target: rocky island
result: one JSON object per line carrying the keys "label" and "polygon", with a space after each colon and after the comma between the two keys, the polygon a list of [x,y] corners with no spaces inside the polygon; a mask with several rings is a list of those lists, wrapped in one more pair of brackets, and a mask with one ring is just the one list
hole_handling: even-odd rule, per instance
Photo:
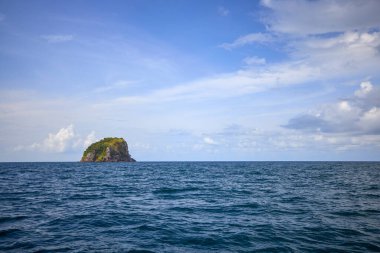
{"label": "rocky island", "polygon": [[132,158],[130,154],[129,154],[127,142],[122,138],[105,138],[101,140],[90,145],[84,152],[82,157],[81,162],[135,162],[136,160]]}

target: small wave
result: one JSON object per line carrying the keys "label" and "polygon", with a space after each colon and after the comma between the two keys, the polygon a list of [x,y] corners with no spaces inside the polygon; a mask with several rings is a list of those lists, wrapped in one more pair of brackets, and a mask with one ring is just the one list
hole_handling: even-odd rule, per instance
{"label": "small wave", "polygon": [[25,219],[26,218],[28,217],[26,216],[8,216],[4,217],[0,217],[0,223],[12,222]]}
{"label": "small wave", "polygon": [[139,225],[133,228],[134,229],[135,229],[141,232],[145,232],[150,231],[148,232],[161,231],[165,230],[161,227],[145,224],[141,225]]}
{"label": "small wave", "polygon": [[20,229],[12,228],[8,228],[10,229],[0,230],[0,237],[3,236],[10,236],[10,235],[15,233],[22,232]]}
{"label": "small wave", "polygon": [[117,164],[43,163],[16,165],[10,171],[7,164],[1,164],[0,197],[0,252],[57,252],[128,252],[135,253],[166,252],[308,252],[357,252],[380,251],[378,217],[380,213],[379,207],[380,163],[371,164],[347,163],[335,171],[336,163],[206,163],[151,163],[135,163],[128,171]]}
{"label": "small wave", "polygon": [[68,196],[68,199],[73,200],[81,201],[82,200],[93,200],[104,199],[107,197],[97,194],[75,194],[71,196]]}
{"label": "small wave", "polygon": [[335,232],[340,234],[345,237],[348,236],[360,236],[364,234],[361,231],[352,229],[345,228],[341,228],[339,229],[335,229]]}
{"label": "small wave", "polygon": [[364,216],[366,215],[358,211],[334,211],[336,212],[331,212],[331,214],[339,216],[348,217],[350,216],[355,217]]}
{"label": "small wave", "polygon": [[126,252],[131,253],[154,253],[154,251],[147,250],[141,249],[132,249]]}
{"label": "small wave", "polygon": [[234,205],[231,207],[244,208],[250,208],[255,209],[260,207],[260,204],[253,202],[249,202],[251,203],[245,203]]}
{"label": "small wave", "polygon": [[169,210],[174,211],[189,213],[193,213],[195,211],[194,208],[185,207],[181,207],[177,206],[175,207],[169,208]]}
{"label": "small wave", "polygon": [[198,191],[200,189],[198,188],[193,187],[185,188],[172,188],[164,187],[153,191],[154,194],[174,194],[188,192]]}
{"label": "small wave", "polygon": [[345,247],[343,248],[348,248],[357,249],[359,253],[360,252],[367,252],[371,251],[376,252],[380,252],[380,248],[379,246],[372,243],[366,242],[346,242],[348,243],[344,243],[341,245]]}
{"label": "small wave", "polygon": [[203,237],[199,236],[195,237],[196,236],[192,237],[184,238],[182,241],[184,245],[193,245],[211,247],[211,246],[220,245],[224,241],[220,238]]}

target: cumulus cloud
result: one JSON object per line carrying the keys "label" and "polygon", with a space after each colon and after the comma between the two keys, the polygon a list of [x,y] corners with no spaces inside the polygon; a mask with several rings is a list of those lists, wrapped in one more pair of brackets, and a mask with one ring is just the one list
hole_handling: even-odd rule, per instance
{"label": "cumulus cloud", "polygon": [[234,41],[230,43],[224,43],[219,46],[221,47],[228,50],[247,45],[257,43],[264,43],[272,41],[273,39],[272,35],[264,33],[252,33],[240,37],[238,38]]}
{"label": "cumulus cloud", "polygon": [[353,32],[349,31],[330,38],[316,37],[315,36],[306,38],[307,39],[293,41],[289,43],[289,46],[293,48],[292,52],[290,53],[293,57],[302,58],[309,57],[309,61],[315,64],[320,64],[324,63],[337,65],[337,63],[345,64],[352,68],[355,64],[357,69],[361,69],[361,65],[366,65],[367,61],[373,61],[374,59],[378,60],[379,56],[380,36],[380,32]]}
{"label": "cumulus cloud", "polygon": [[318,69],[324,75],[321,75],[321,79],[338,78],[344,78],[348,79],[357,77],[376,75],[378,71],[377,67],[380,63],[380,56],[379,52],[380,42],[380,32],[347,32],[330,38],[312,37],[302,40],[291,41],[288,45],[294,49],[290,54],[294,59],[303,59],[308,65]]}
{"label": "cumulus cloud", "polygon": [[355,91],[354,95],[349,98],[334,103],[322,105],[318,108],[297,117],[290,119],[287,125],[285,125],[286,128],[295,129],[313,132],[328,133],[349,133],[365,135],[366,134],[380,134],[380,89],[367,81],[361,83],[359,89]]}
{"label": "cumulus cloud", "polygon": [[97,139],[95,135],[95,131],[92,131],[89,135],[88,134],[84,140],[83,145],[85,147],[86,147],[90,146],[93,142],[94,143]]}
{"label": "cumulus cloud", "polygon": [[41,142],[39,143],[35,143],[30,146],[31,149],[40,150],[50,152],[64,152],[66,149],[68,145],[73,139],[75,135],[74,131],[74,127],[73,125],[69,125],[69,126],[62,128],[56,133],[55,134],[51,133],[48,134],[48,137]]}
{"label": "cumulus cloud", "polygon": [[230,12],[227,8],[223,6],[219,6],[217,12],[218,10],[218,14],[221,16],[228,16]]}
{"label": "cumulus cloud", "polygon": [[210,137],[207,137],[207,136],[203,138],[203,142],[206,144],[213,145],[217,145],[218,144],[215,140]]}
{"label": "cumulus cloud", "polygon": [[32,151],[37,151],[57,153],[62,153],[70,149],[78,147],[82,148],[86,147],[96,140],[95,133],[93,130],[84,140],[81,136],[76,134],[72,124],[62,128],[56,133],[49,133],[45,139],[40,142],[36,142],[30,145],[22,146],[24,145],[16,146],[15,151],[27,150]]}
{"label": "cumulus cloud", "polygon": [[335,32],[342,32],[352,30],[367,30],[371,28],[379,28],[380,24],[380,2],[376,0],[322,0],[318,1],[296,0],[290,0],[286,1],[278,0],[261,0],[263,6],[267,7],[269,11],[268,16],[264,17],[263,21],[271,31],[283,33],[300,35],[321,34]]}
{"label": "cumulus cloud", "polygon": [[360,117],[358,125],[364,132],[374,134],[380,134],[380,108],[378,107],[373,107],[369,110],[364,112],[364,114]]}
{"label": "cumulus cloud", "polygon": [[70,41],[74,39],[74,36],[72,35],[65,35],[59,34],[56,34],[52,35],[44,35],[40,37],[44,39],[49,43],[59,43],[66,42]]}
{"label": "cumulus cloud", "polygon": [[360,84],[360,90],[359,88],[356,92],[355,90],[355,96],[359,97],[360,98],[364,98],[371,94],[373,90],[373,86],[369,81],[365,81]]}

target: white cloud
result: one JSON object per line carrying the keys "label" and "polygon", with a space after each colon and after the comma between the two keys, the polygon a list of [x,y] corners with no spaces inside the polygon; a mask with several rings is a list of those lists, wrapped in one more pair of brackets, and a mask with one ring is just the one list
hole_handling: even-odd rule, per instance
{"label": "white cloud", "polygon": [[359,120],[359,125],[363,131],[370,133],[375,133],[380,135],[380,108],[378,107],[374,107],[369,110],[365,112]]}
{"label": "white cloud", "polygon": [[250,70],[250,68],[230,73],[217,75],[212,77],[197,80],[184,84],[158,90],[152,92],[144,95],[121,97],[115,100],[114,103],[140,104],[149,103],[158,103],[182,100],[190,100],[217,99],[233,97],[265,91],[272,88],[298,84],[315,80],[321,76],[319,69],[311,67],[301,62],[293,62],[289,63],[273,65],[260,69],[255,68]]}
{"label": "white cloud", "polygon": [[347,79],[365,76],[375,75],[378,71],[378,67],[380,64],[380,57],[378,48],[380,47],[380,32],[375,32],[371,33],[367,32],[348,32],[331,38],[311,37],[300,40],[289,41],[287,47],[291,49],[290,54],[291,60],[275,64],[263,64],[267,61],[263,58],[251,57],[245,58],[245,62],[251,64],[240,70],[230,73],[221,74],[170,87],[157,90],[147,94],[118,98],[117,102],[136,103],[164,102],[180,100],[214,98],[222,98],[233,97],[265,91],[275,88],[293,85],[306,84],[310,82],[325,80],[329,80],[343,77]]}
{"label": "white cloud", "polygon": [[83,143],[84,148],[86,148],[96,141],[97,141],[97,139],[95,135],[95,131],[92,131],[85,139]]}
{"label": "white cloud", "polygon": [[221,47],[228,50],[243,46],[252,44],[257,43],[262,43],[269,42],[273,40],[273,38],[270,34],[260,33],[252,33],[240,37],[231,43],[224,43],[219,46]]}
{"label": "white cloud", "polygon": [[[277,87],[282,87],[290,85],[305,84],[309,82],[334,79],[343,77],[347,79],[373,75],[377,74],[380,63],[380,56],[379,52],[380,44],[380,32],[348,32],[335,36],[329,37],[311,36],[300,39],[285,41],[290,58],[291,59],[282,63],[272,64],[266,64],[265,58],[251,57],[247,57],[243,60],[247,65],[252,67],[231,73],[218,75],[171,88],[162,90],[153,95],[165,94],[165,98],[176,98],[185,99],[191,97],[229,97],[265,91]],[[262,35],[269,36],[264,40],[269,40],[272,35],[264,34],[250,34],[241,37],[231,44],[223,44],[225,48],[229,49],[246,44],[259,39]],[[129,98],[130,101],[138,101],[139,97]]]}
{"label": "white cloud", "polygon": [[[251,128],[247,128],[239,125],[238,127],[226,128],[220,132],[212,134],[218,136],[220,140],[219,150],[225,149],[229,153],[237,152],[242,153],[251,153],[255,156],[261,153],[274,152],[306,152],[332,152],[356,149],[371,148],[380,148],[380,135],[367,134],[351,136],[351,134],[343,133],[306,132],[302,132],[295,130],[281,129],[272,131],[263,129]],[[201,145],[199,148],[207,148]]]}
{"label": "white cloud", "polygon": [[93,131],[83,140],[79,134],[78,136],[75,132],[74,127],[71,123],[71,125],[62,128],[56,133],[49,133],[47,137],[40,142],[36,142],[30,145],[19,145],[13,150],[18,151],[27,150],[32,151],[36,151],[56,153],[62,153],[70,149],[77,148],[85,148],[95,141],[96,141],[95,132]]}
{"label": "white cloud", "polygon": [[247,57],[243,59],[244,63],[248,65],[261,65],[266,64],[266,59],[264,58],[262,58],[254,56],[252,57]]}
{"label": "white cloud", "polygon": [[228,16],[230,12],[227,8],[223,6],[219,6],[218,9],[218,14],[221,16]]}
{"label": "white cloud", "polygon": [[327,38],[320,37],[316,36],[311,36],[304,40],[300,43],[294,45],[301,46],[300,51],[301,53],[305,50],[313,52],[313,53],[330,49],[334,49],[334,50],[338,49],[342,47],[353,50],[353,49],[374,48],[378,47],[380,43],[380,36],[379,32],[355,32],[349,31],[344,33],[343,33],[333,37]]}
{"label": "white cloud", "polygon": [[152,145],[149,143],[138,142],[134,142],[132,143],[128,143],[128,147],[129,145],[130,149],[137,150],[148,150],[152,149]]}
{"label": "white cloud", "polygon": [[216,145],[218,144],[215,140],[210,137],[207,137],[207,136],[203,138],[203,142],[206,144],[211,145]]}
{"label": "white cloud", "polygon": [[[168,59],[166,53],[161,53],[162,44],[143,42],[158,47],[147,51],[142,42],[136,41],[131,46],[124,46],[124,37],[118,41],[105,39],[95,40],[89,44],[86,54],[94,58],[85,59],[116,63],[103,67],[106,81],[110,77],[131,78],[138,78],[146,73],[158,72],[149,75],[156,85],[148,85],[136,90],[135,96],[125,96],[120,92],[118,99],[107,100],[110,96],[93,99],[90,95],[88,99],[80,94],[72,99],[66,99],[59,105],[52,106],[46,97],[29,96],[36,99],[32,102],[22,101],[15,103],[11,101],[2,107],[1,121],[6,125],[3,136],[22,131],[24,136],[31,138],[37,134],[46,134],[45,126],[60,128],[66,124],[66,119],[73,119],[76,125],[86,126],[99,124],[97,131],[127,131],[135,127],[134,137],[151,148],[150,138],[144,138],[142,133],[153,129],[184,125],[188,129],[196,128],[199,132],[195,139],[199,147],[214,149],[224,146],[230,148],[253,150],[294,149],[302,147],[306,150],[318,144],[343,147],[374,143],[378,138],[374,134],[377,128],[380,98],[375,91],[377,87],[371,84],[363,84],[353,97],[346,98],[326,105],[322,105],[306,113],[304,118],[298,117],[292,130],[285,129],[281,132],[248,131],[244,134],[239,134],[237,142],[229,141],[229,137],[219,138],[211,129],[223,122],[245,121],[241,124],[261,124],[273,129],[279,120],[267,119],[260,123],[261,119],[253,119],[258,110],[254,109],[257,105],[256,98],[277,97],[272,94],[284,94],[286,89],[276,89],[294,85],[301,85],[314,96],[315,89],[307,89],[307,85],[336,83],[354,80],[365,77],[378,77],[379,55],[379,34],[377,29],[370,30],[350,29],[337,33],[319,36],[327,30],[320,26],[317,21],[292,24],[292,17],[284,17],[284,24],[276,24],[281,12],[275,5],[283,5],[280,1],[263,1],[273,12],[266,22],[270,30],[265,33],[243,35],[230,43],[224,44],[226,49],[232,49],[253,44],[258,43],[274,42],[277,47],[270,49],[279,50],[286,49],[284,58],[276,62],[276,53],[267,64],[265,58],[247,57],[255,54],[254,50],[241,57],[245,64],[235,71],[197,78],[170,86],[176,80],[186,80],[187,76],[182,78],[165,79],[161,76],[172,76],[174,68],[164,59]],[[67,151],[72,147],[81,147],[96,137],[90,135],[81,137],[74,133],[74,137],[66,142],[63,149]],[[95,88],[89,84],[89,90],[95,92],[123,91],[131,84],[121,81],[106,86]],[[51,42],[61,42],[73,39],[70,35],[50,35],[57,37],[43,38]],[[281,100],[298,99],[298,92],[277,101],[267,99],[271,106]],[[26,147],[43,151],[44,137],[40,141]],[[326,1],[298,1],[301,6],[314,4],[327,3]],[[305,14],[293,11],[291,14],[296,20]],[[145,66],[144,71],[131,70],[136,65]],[[308,15],[320,15],[314,9],[307,9]],[[130,65],[125,65],[126,52],[134,57],[129,58]],[[259,92],[268,92],[260,96],[244,96]],[[107,56],[100,51],[105,48],[112,53]],[[285,109],[276,110],[271,108],[271,112],[281,114]],[[101,108],[97,106],[108,103],[113,107]],[[236,108],[244,108],[235,115],[232,111]],[[215,141],[222,145],[214,146],[206,144]],[[210,140],[204,140],[204,132],[208,132]],[[125,73],[126,68],[129,76],[121,76],[117,73]],[[220,108],[218,113],[212,113],[215,107]],[[369,27],[356,24],[349,27]],[[24,143],[33,143],[35,139],[30,139]],[[158,55],[157,59],[152,60],[151,55]],[[229,99],[244,95],[242,99]],[[134,76],[130,77],[128,73],[138,73]],[[125,103],[137,105],[125,107]],[[259,110],[268,112],[267,107]],[[49,142],[59,143],[52,138]],[[339,24],[341,30],[347,27]],[[169,85],[162,89],[164,82]],[[214,99],[226,99],[222,101],[214,101]],[[315,99],[310,99],[310,103],[315,103]],[[61,149],[57,143],[55,150]],[[240,50],[239,55],[247,50]],[[356,17],[355,13],[348,18]],[[102,117],[112,119],[106,121]],[[336,87],[346,89],[350,87]],[[56,136],[59,131],[51,135]],[[254,115],[248,118],[247,114]],[[190,120],[177,120],[185,118]],[[158,144],[157,149],[161,152]]]}
{"label": "white cloud", "polygon": [[353,32],[349,31],[331,38],[314,37],[310,37],[304,40],[300,43],[294,43],[294,46],[300,46],[298,52],[303,53],[311,53],[315,54],[324,52],[329,53],[333,50],[339,53],[343,50],[350,50],[354,57],[361,56],[357,54],[364,54],[366,57],[369,53],[373,54],[378,53],[377,49],[380,44],[380,32]]}
{"label": "white cloud", "polygon": [[263,0],[261,3],[270,10],[269,16],[263,18],[263,22],[268,26],[271,31],[284,33],[301,35],[310,34],[319,34],[335,32],[342,32],[352,30],[367,30],[371,28],[379,28],[380,24],[380,3],[376,0],[322,0],[318,1],[296,0],[290,0],[286,1],[278,0]]}
{"label": "white cloud", "polygon": [[346,32],[346,33],[335,36],[331,38],[314,37],[310,37],[300,40],[295,40],[289,43],[289,46],[292,50],[290,56],[296,59],[302,59],[311,66],[316,66],[328,76],[333,75],[339,77],[347,77],[357,74],[362,75],[371,75],[377,73],[376,68],[380,63],[379,51],[378,49],[380,45],[380,32]]}
{"label": "white cloud", "polygon": [[354,95],[348,99],[333,103],[323,105],[318,108],[290,120],[286,127],[288,128],[323,133],[351,133],[357,135],[363,135],[380,134],[380,117],[379,100],[369,99],[367,98],[380,98],[380,89],[373,86],[370,82],[366,81],[361,83],[359,90],[355,91]]}
{"label": "white cloud", "polygon": [[64,152],[66,149],[70,141],[72,141],[75,135],[74,132],[74,127],[73,125],[69,125],[69,126],[65,128],[61,128],[56,134],[50,133],[49,132],[48,136],[43,142],[39,143],[35,143],[31,145],[31,148],[49,152]]}
{"label": "white cloud", "polygon": [[139,82],[140,81],[126,80],[120,80],[112,84],[104,86],[101,86],[94,89],[95,94],[96,93],[100,93],[107,92],[114,90],[118,90],[127,88]]}
{"label": "white cloud", "polygon": [[365,97],[371,93],[373,89],[373,85],[368,81],[367,81],[360,83],[360,89],[356,91],[355,92],[355,96],[362,98]]}
{"label": "white cloud", "polygon": [[44,35],[40,37],[44,39],[49,43],[60,43],[70,41],[74,39],[74,36],[72,35],[64,35],[57,34],[53,35]]}

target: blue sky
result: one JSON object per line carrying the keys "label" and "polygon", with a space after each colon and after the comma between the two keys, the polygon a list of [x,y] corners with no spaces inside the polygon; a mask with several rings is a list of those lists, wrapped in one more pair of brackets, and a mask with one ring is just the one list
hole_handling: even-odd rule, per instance
{"label": "blue sky", "polygon": [[0,0],[0,161],[77,161],[86,147],[91,143],[104,137],[123,137],[127,140],[133,157],[140,161],[175,160],[380,160],[380,144],[380,2],[375,0],[293,1],[266,0],[260,1],[8,1]]}

